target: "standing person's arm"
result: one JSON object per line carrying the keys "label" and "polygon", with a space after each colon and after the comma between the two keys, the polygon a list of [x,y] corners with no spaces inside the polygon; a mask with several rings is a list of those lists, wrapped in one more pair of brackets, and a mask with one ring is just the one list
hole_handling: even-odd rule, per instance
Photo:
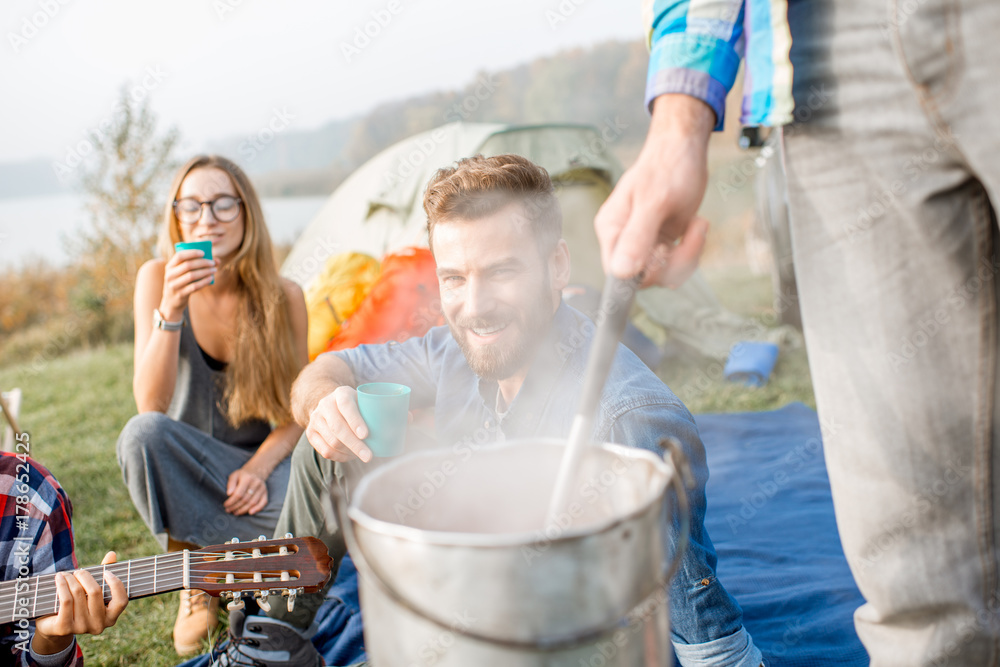
{"label": "standing person's arm", "polygon": [[[266,482],[275,468],[291,454],[303,431],[294,420],[275,427],[250,459],[240,468],[231,473],[227,482],[227,499],[222,507],[233,515],[254,514],[267,506],[268,498]],[[308,326],[308,314],[301,288],[290,280],[284,280],[283,284],[294,338],[297,361],[300,370],[308,364],[307,334]]]}
{"label": "standing person's arm", "polygon": [[695,216],[707,184],[707,150],[710,131],[722,128],[726,94],[733,84],[739,65],[742,46],[743,0],[722,0],[712,3],[699,3],[693,12],[686,2],[656,0],[649,11],[651,56],[646,99],[653,115],[647,138],[636,164],[628,170],[594,220],[605,268],[618,277],[627,279],[649,265],[648,284],[679,286],[694,272],[704,244],[708,222]]}
{"label": "standing person's arm", "polygon": [[173,398],[178,362],[180,331],[157,330],[152,327],[153,310],[158,309],[164,321],[174,323],[181,322],[191,294],[209,284],[214,277],[219,260],[206,260],[198,250],[185,250],[174,254],[170,261],[150,260],[141,267],[137,275],[134,297],[134,322],[135,332],[133,393],[139,412],[166,412]]}

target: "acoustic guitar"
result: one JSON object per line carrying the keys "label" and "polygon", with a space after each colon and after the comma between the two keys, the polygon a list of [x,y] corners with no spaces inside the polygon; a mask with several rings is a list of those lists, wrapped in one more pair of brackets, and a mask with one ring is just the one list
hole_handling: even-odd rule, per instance
{"label": "acoustic guitar", "polygon": [[[244,595],[253,595],[264,612],[270,610],[267,595],[284,595],[290,612],[298,595],[319,591],[331,576],[331,560],[325,545],[315,537],[289,538],[274,540],[259,540],[241,543],[236,540],[225,544],[85,568],[103,588],[105,604],[111,600],[111,592],[104,579],[105,572],[112,572],[122,581],[130,600],[182,589],[198,589],[240,605]],[[54,573],[31,577],[25,577],[0,583],[0,624],[34,619],[58,613],[58,599]],[[23,546],[25,558],[31,543],[26,541]],[[16,545],[15,556],[20,555],[21,545]]]}

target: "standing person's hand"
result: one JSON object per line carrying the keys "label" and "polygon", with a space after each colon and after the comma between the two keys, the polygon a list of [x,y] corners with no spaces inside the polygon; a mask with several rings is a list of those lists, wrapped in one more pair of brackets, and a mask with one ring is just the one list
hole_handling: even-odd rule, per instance
{"label": "standing person's hand", "polygon": [[[105,605],[102,588],[90,573],[83,569],[72,572],[59,572],[54,576],[59,605],[58,613],[37,620],[31,648],[40,655],[53,655],[67,648],[72,642],[74,635],[84,633],[98,635],[105,629],[114,625],[128,603],[128,597],[123,583],[110,571],[105,572],[105,581],[111,593],[111,600]],[[103,566],[116,562],[116,552],[108,552],[102,561]]]}
{"label": "standing person's hand", "polygon": [[696,269],[704,244],[709,222],[695,216],[707,185],[707,156],[708,138],[715,124],[715,114],[709,106],[696,98],[680,94],[668,94],[656,98],[648,135],[637,161],[623,176],[594,219],[605,270],[619,278],[630,278],[646,267],[647,275],[643,285],[681,286]]}
{"label": "standing person's hand", "polygon": [[215,277],[219,263],[218,259],[205,259],[201,250],[190,249],[176,252],[165,265],[164,270],[163,293],[160,304],[160,312],[169,322],[178,319],[186,307],[191,294],[209,285]]}

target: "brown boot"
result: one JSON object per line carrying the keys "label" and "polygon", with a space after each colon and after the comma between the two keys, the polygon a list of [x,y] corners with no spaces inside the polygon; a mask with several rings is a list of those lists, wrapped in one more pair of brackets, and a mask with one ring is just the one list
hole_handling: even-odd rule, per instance
{"label": "brown boot", "polygon": [[180,595],[180,605],[173,632],[175,651],[181,656],[193,655],[201,652],[202,642],[208,639],[211,633],[219,624],[218,615],[219,599],[211,596],[201,590],[181,590]]}

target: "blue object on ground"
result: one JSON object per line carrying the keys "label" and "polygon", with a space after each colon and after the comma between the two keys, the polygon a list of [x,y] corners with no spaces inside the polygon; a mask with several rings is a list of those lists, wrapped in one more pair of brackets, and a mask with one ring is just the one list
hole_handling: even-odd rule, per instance
{"label": "blue object on ground", "polygon": [[[816,412],[799,402],[771,412],[696,416],[696,420],[705,446],[711,475],[707,486],[708,508],[705,522],[719,554],[718,576],[744,609],[744,624],[771,667],[868,666],[868,657],[855,632],[852,613],[864,602],[848,568],[838,536]],[[365,659],[355,568],[349,558],[344,558],[326,602],[317,613],[319,629],[313,640],[328,665],[351,665]],[[207,667],[206,655],[185,663],[183,667]]]}
{"label": "blue object on ground", "polygon": [[702,415],[695,417],[707,452],[710,477],[707,487],[708,508],[705,523],[718,551],[718,576],[744,609],[744,625],[766,657],[768,667],[868,666],[869,659],[853,627],[853,612],[864,602],[849,570],[838,536],[816,412],[801,403],[793,403],[777,411],[718,415]]}
{"label": "blue object on ground", "polygon": [[733,344],[724,369],[724,377],[729,381],[742,383],[754,387],[763,386],[768,380],[777,360],[779,349],[776,344],[766,342],[744,341]]}

